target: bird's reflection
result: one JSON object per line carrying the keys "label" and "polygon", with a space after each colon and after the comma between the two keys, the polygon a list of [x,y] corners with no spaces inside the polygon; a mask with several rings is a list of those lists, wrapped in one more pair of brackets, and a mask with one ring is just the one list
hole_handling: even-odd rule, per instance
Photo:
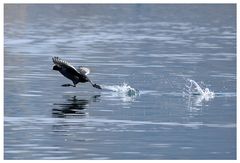
{"label": "bird's reflection", "polygon": [[100,95],[95,95],[87,99],[80,99],[80,98],[76,96],[72,96],[72,97],[67,99],[65,102],[61,103],[53,103],[54,107],[52,110],[52,116],[55,117],[60,118],[70,116],[83,116],[87,115],[87,111],[86,110],[90,102],[95,102],[99,101],[99,99]]}

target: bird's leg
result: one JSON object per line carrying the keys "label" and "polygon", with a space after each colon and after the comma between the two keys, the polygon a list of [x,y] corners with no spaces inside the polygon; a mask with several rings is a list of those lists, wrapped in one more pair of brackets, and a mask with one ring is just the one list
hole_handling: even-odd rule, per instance
{"label": "bird's leg", "polygon": [[68,84],[64,84],[61,86],[66,87],[70,87],[68,86],[76,87],[76,85]]}

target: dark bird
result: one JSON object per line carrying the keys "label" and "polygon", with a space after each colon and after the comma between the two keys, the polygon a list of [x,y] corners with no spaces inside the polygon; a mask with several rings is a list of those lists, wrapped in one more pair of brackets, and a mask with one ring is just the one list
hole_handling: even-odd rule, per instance
{"label": "dark bird", "polygon": [[76,86],[79,82],[82,83],[90,82],[94,88],[103,89],[100,87],[101,86],[94,83],[88,78],[87,74],[91,73],[90,72],[90,70],[88,68],[84,67],[81,66],[77,69],[69,63],[63,60],[58,57],[53,57],[52,59],[54,64],[53,69],[54,70],[58,71],[64,76],[69,79],[73,82],[73,86],[72,84],[64,84],[61,86],[66,86],[64,87],[71,86],[76,87]]}

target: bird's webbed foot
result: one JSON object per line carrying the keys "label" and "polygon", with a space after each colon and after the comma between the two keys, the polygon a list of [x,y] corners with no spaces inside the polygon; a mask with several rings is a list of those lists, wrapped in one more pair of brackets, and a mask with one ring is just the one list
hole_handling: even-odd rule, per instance
{"label": "bird's webbed foot", "polygon": [[102,89],[100,85],[94,84],[92,86],[98,89]]}

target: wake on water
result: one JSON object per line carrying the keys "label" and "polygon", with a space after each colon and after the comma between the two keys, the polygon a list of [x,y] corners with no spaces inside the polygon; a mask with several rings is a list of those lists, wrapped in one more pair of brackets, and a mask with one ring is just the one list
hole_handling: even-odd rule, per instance
{"label": "wake on water", "polygon": [[[210,89],[206,87],[204,89],[204,86],[200,87],[198,83],[195,81],[191,79],[187,79],[187,83],[185,84],[185,88],[186,88],[184,92],[183,93],[184,95],[203,96],[207,98],[214,98],[215,95],[213,91],[210,91]],[[126,83],[124,83],[120,85],[101,85],[102,89],[105,90],[112,91],[123,95],[130,96],[135,96],[139,95],[139,90],[136,89],[132,87]],[[190,85],[187,84],[190,83]]]}
{"label": "wake on water", "polygon": [[[191,79],[187,79],[187,83],[185,85],[185,89],[183,93],[183,97],[187,97],[191,99],[193,99],[192,98],[196,100],[196,104],[199,104],[203,102],[201,101],[208,101],[214,98],[215,97],[215,93],[208,88],[203,85],[200,86],[197,82]],[[136,97],[140,95],[140,91],[132,87],[126,83],[124,83],[120,85],[101,85],[102,89],[105,90],[111,91],[115,94],[113,95],[119,97],[123,98],[124,101],[133,101],[135,97]]]}

